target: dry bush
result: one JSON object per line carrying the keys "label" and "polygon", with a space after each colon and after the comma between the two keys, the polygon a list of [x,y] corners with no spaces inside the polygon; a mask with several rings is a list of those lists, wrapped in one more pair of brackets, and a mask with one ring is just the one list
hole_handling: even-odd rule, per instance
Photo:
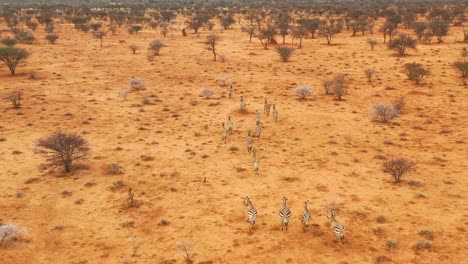
{"label": "dry bush", "polygon": [[342,100],[342,96],[343,96],[348,93],[347,92],[348,89],[346,81],[346,76],[343,74],[337,74],[333,80],[332,85],[332,90],[337,100]]}
{"label": "dry bush", "polygon": [[314,89],[308,86],[297,86],[293,91],[294,94],[298,96],[300,100],[302,100],[306,99],[306,97],[311,95]]}
{"label": "dry bush", "polygon": [[185,260],[187,264],[193,263],[194,252],[194,248],[195,244],[194,242],[190,240],[185,240],[187,241],[181,241],[177,242],[176,247],[183,252]]}
{"label": "dry bush", "polygon": [[4,100],[7,100],[11,102],[14,109],[15,108],[20,108],[21,106],[22,92],[20,91],[10,91],[12,92],[8,92],[5,96],[4,94]]}
{"label": "dry bush", "polygon": [[326,80],[322,82],[322,85],[326,94],[331,94],[332,92],[332,90],[333,80]]}
{"label": "dry bush", "polygon": [[398,247],[398,243],[394,240],[388,240],[386,243],[386,248],[389,249],[394,249]]}
{"label": "dry bush", "polygon": [[202,88],[200,92],[200,96],[207,98],[211,98],[215,93],[215,92],[212,88],[208,87],[204,87],[206,88]]}
{"label": "dry bush", "polygon": [[372,79],[375,74],[375,70],[371,69],[366,69],[364,72],[366,77],[368,80],[368,82],[372,82]]}
{"label": "dry bush", "polygon": [[431,242],[427,241],[418,241],[414,244],[414,248],[417,250],[427,249],[431,249],[432,247],[432,246]]}
{"label": "dry bush", "polygon": [[295,49],[291,47],[285,46],[277,46],[275,50],[279,55],[283,62],[288,62],[293,53]]}
{"label": "dry bush", "polygon": [[20,238],[26,234],[26,229],[22,228],[15,224],[10,223],[8,224],[1,224],[0,222],[0,246],[4,245],[9,242],[14,241]]}
{"label": "dry bush", "polygon": [[399,183],[400,182],[402,177],[411,171],[415,169],[415,163],[405,158],[399,157],[386,162],[383,165],[383,171],[389,174],[393,177],[395,183]]}
{"label": "dry bush", "polygon": [[404,96],[399,96],[391,101],[391,103],[396,112],[397,115],[400,115],[401,112],[404,108],[406,104],[406,97]]}
{"label": "dry bush", "polygon": [[429,240],[433,240],[434,238],[433,232],[429,230],[423,229],[424,230],[420,230],[419,235],[420,235],[424,237]]}
{"label": "dry bush", "polygon": [[373,51],[375,46],[377,45],[377,41],[374,39],[367,39],[367,43],[371,48],[372,52]]}
{"label": "dry bush", "polygon": [[216,78],[216,83],[219,85],[223,86],[228,85],[226,84],[230,81],[230,77],[226,76],[221,76]]}
{"label": "dry bush", "polygon": [[73,166],[80,160],[84,159],[88,153],[89,150],[87,141],[76,133],[66,133],[58,131],[47,137],[38,139],[36,142],[36,147],[35,152],[43,156],[47,162],[42,166],[45,168],[52,168],[58,166],[63,166],[66,172],[70,172]]}
{"label": "dry bush", "polygon": [[458,61],[454,63],[454,66],[459,70],[462,75],[462,78],[466,78],[468,75],[468,61]]}
{"label": "dry bush", "polygon": [[108,175],[117,175],[122,173],[121,166],[118,164],[114,163],[107,165],[106,171]]}
{"label": "dry bush", "polygon": [[426,69],[424,68],[422,64],[418,63],[407,63],[403,66],[405,67],[406,74],[409,80],[412,80],[416,82],[416,84],[419,84],[421,82],[422,78],[430,74],[430,72]]}
{"label": "dry bush", "polygon": [[373,111],[372,116],[373,120],[377,120],[383,122],[387,122],[391,120],[397,116],[397,112],[393,106],[392,105],[380,104],[375,104],[373,107]]}
{"label": "dry bush", "polygon": [[50,42],[50,44],[55,44],[56,40],[60,37],[57,34],[53,33],[49,34],[48,33],[45,37],[46,40]]}
{"label": "dry bush", "polygon": [[135,44],[131,44],[130,46],[129,44],[129,48],[132,52],[132,54],[136,54],[136,53],[140,48],[139,46]]}
{"label": "dry bush", "polygon": [[129,85],[132,91],[133,90],[141,90],[145,89],[145,86],[143,78],[137,77],[136,78],[132,77],[133,78],[129,80]]}
{"label": "dry bush", "polygon": [[389,45],[389,49],[393,49],[398,51],[399,56],[404,56],[405,54],[406,49],[410,48],[415,49],[416,49],[416,40],[409,35],[404,33],[401,33],[397,38],[390,40]]}
{"label": "dry bush", "polygon": [[154,55],[159,55],[160,50],[164,47],[166,47],[166,45],[160,40],[154,40],[149,43],[149,45],[148,50],[152,52],[153,52]]}

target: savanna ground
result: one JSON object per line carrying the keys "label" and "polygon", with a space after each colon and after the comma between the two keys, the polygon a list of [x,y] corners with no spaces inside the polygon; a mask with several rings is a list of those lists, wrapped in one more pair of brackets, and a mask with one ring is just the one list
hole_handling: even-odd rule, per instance
{"label": "savanna ground", "polygon": [[[399,58],[383,44],[381,34],[373,34],[380,44],[372,52],[366,42],[369,35],[350,37],[350,32],[339,33],[330,46],[324,38],[306,39],[288,63],[281,62],[274,49],[264,50],[257,39],[248,44],[248,34],[240,32],[238,23],[232,30],[223,31],[218,49],[226,58],[226,62],[214,61],[202,42],[209,31],[203,29],[200,36],[189,33],[187,37],[181,36],[179,26],[165,38],[149,27],[130,37],[123,27],[114,36],[109,33],[101,49],[98,40],[88,34],[74,30],[72,24],[56,24],[60,38],[54,46],[45,41],[42,27],[35,34],[39,40],[34,45],[20,45],[31,52],[32,56],[18,67],[18,75],[12,78],[2,65],[0,93],[19,88],[24,92],[23,108],[16,110],[7,102],[1,102],[0,137],[1,186],[0,222],[14,222],[28,229],[25,239],[0,249],[1,263],[149,263],[184,263],[184,255],[175,247],[179,241],[190,240],[194,242],[194,263],[373,263],[378,256],[385,256],[395,263],[466,263],[468,253],[467,232],[467,126],[468,112],[466,99],[468,92],[452,63],[460,58],[462,29],[454,26],[442,44],[420,45],[407,56]],[[37,169],[44,160],[33,152],[35,140],[58,129],[79,133],[90,142],[91,154],[85,163],[89,167],[69,173]],[[279,121],[263,116],[263,134],[253,143],[260,160],[260,172],[255,174],[245,143],[247,131],[255,128],[255,110],[262,112],[264,97],[278,106]],[[406,95],[407,106],[401,116],[387,124],[372,121],[370,115],[372,104],[388,101],[400,95]],[[400,155],[417,162],[417,169],[396,185],[382,170],[382,162]],[[338,218],[346,227],[346,241],[342,247],[334,241],[323,205],[333,201],[339,204]],[[322,81],[333,77],[337,72],[348,75],[349,93],[340,102],[323,92]],[[420,62],[433,73],[419,85],[407,80],[402,67],[406,62]],[[248,232],[245,207],[241,198],[247,195],[251,198],[258,211],[257,223],[252,233]],[[288,197],[292,219],[288,232],[281,232],[278,214],[283,196]],[[125,101],[119,95],[132,76],[144,78],[147,90],[131,93]],[[146,48],[149,41],[160,37],[167,45],[152,63],[148,61]],[[303,200],[309,200],[313,223],[305,233],[300,229]],[[315,88],[312,98],[300,101],[291,92],[297,85],[309,85]],[[432,230],[432,249],[415,250],[416,241],[428,239],[419,234],[421,230]],[[224,144],[221,139],[221,124],[231,115],[235,131]],[[233,98],[227,96],[228,86],[218,86],[214,80],[220,76],[230,76],[234,86]],[[133,187],[138,208],[127,208],[127,187]],[[106,168],[110,163],[118,163],[124,172],[119,175],[107,175]],[[210,100],[198,96],[203,87],[213,87],[217,93]],[[370,84],[364,74],[364,69],[375,69],[377,78]],[[247,102],[248,114],[239,113],[239,99],[242,94]],[[133,56],[128,47],[131,43],[143,47]],[[398,245],[396,249],[387,249],[387,240],[395,240]],[[27,72],[37,71],[38,79],[29,79]],[[111,188],[120,179],[125,186]],[[142,104],[145,97],[154,104]],[[382,215],[386,221],[376,221]],[[396,89],[385,89],[390,84]]]}

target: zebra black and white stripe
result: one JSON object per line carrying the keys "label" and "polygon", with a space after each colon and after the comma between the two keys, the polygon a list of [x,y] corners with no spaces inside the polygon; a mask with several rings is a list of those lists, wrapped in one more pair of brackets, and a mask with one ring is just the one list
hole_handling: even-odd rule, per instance
{"label": "zebra black and white stripe", "polygon": [[261,138],[260,137],[262,129],[262,126],[260,122],[258,121],[256,122],[255,137]]}
{"label": "zebra black and white stripe", "polygon": [[241,96],[240,105],[240,109],[242,112],[246,112],[246,104],[244,100],[243,96]]}
{"label": "zebra black and white stripe", "polygon": [[225,143],[226,143],[227,135],[227,130],[223,122],[222,125],[222,138],[224,142]]}
{"label": "zebra black and white stripe", "polygon": [[248,136],[246,140],[247,144],[248,152],[251,153],[253,146],[253,139],[251,135],[251,131],[248,131]]}
{"label": "zebra black and white stripe", "polygon": [[307,206],[309,201],[307,200],[308,201],[304,201],[304,212],[302,217],[303,223],[303,230],[305,231],[309,224],[310,218],[311,220],[311,215],[310,211],[309,211]]}
{"label": "zebra black and white stripe", "polygon": [[228,93],[229,98],[231,98],[231,97],[233,93],[233,84],[231,83],[229,88]]}
{"label": "zebra black and white stripe", "polygon": [[273,104],[272,107],[273,108],[272,113],[274,121],[277,122],[278,118],[278,111],[276,109],[276,104]]}
{"label": "zebra black and white stripe", "polygon": [[332,210],[328,210],[327,214],[327,218],[330,219],[331,227],[336,239],[339,243],[341,246],[344,241],[345,237],[344,235],[345,229],[344,225],[340,223],[336,220],[334,215],[335,211],[335,209],[330,209]]}
{"label": "zebra black and white stripe", "polygon": [[247,196],[242,199],[244,199],[244,203],[247,207],[247,212],[249,227],[249,232],[251,231],[255,223],[257,214],[257,211],[253,205],[249,197]]}
{"label": "zebra black and white stripe", "polygon": [[283,197],[282,202],[282,208],[279,213],[282,229],[283,230],[285,229],[287,232],[289,220],[291,216],[291,212],[287,206],[287,198],[285,197]]}
{"label": "zebra black and white stripe", "polygon": [[267,117],[268,115],[269,117],[270,111],[271,104],[268,103],[267,98],[265,98],[264,109],[264,113]]}
{"label": "zebra black and white stripe", "polygon": [[228,116],[227,127],[227,132],[230,134],[234,133],[233,132],[233,121],[232,121],[230,116]]}
{"label": "zebra black and white stripe", "polygon": [[254,171],[257,172],[258,172],[259,166],[260,163],[258,159],[255,151],[251,151],[253,152],[253,163]]}

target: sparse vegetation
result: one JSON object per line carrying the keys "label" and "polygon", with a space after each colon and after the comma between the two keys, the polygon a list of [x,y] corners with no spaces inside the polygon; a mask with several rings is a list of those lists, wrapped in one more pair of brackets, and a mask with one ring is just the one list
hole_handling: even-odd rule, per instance
{"label": "sparse vegetation", "polygon": [[56,40],[60,37],[57,34],[53,33],[49,34],[48,33],[45,37],[46,40],[49,41],[50,44],[55,44]]}
{"label": "sparse vegetation", "polygon": [[276,51],[279,55],[282,61],[285,62],[289,61],[289,60],[292,55],[294,51],[294,48],[286,46],[278,46],[277,48],[276,46]]}
{"label": "sparse vegetation", "polygon": [[12,76],[15,75],[17,65],[21,62],[28,58],[30,54],[25,50],[21,48],[13,47],[0,47],[0,61],[2,61],[6,64],[10,71]]}
{"label": "sparse vegetation", "polygon": [[22,92],[20,91],[11,91],[4,95],[4,100],[7,100],[11,102],[14,109],[15,108],[20,108],[21,106]]}
{"label": "sparse vegetation", "polygon": [[385,123],[391,120],[397,116],[397,112],[395,108],[391,105],[381,104],[376,104],[374,105],[373,106],[373,115],[372,113],[373,120],[377,120]]}
{"label": "sparse vegetation", "polygon": [[85,158],[89,151],[88,142],[76,133],[68,133],[57,131],[47,137],[41,138],[36,141],[36,147],[35,152],[46,158],[46,163],[43,164],[43,168],[52,168],[58,166],[63,166],[65,171],[66,172],[70,172],[73,166],[79,161]]}
{"label": "sparse vegetation", "polygon": [[0,246],[4,245],[9,242],[14,241],[20,238],[26,234],[26,230],[22,228],[16,224],[10,223],[4,224],[0,223]]}
{"label": "sparse vegetation", "polygon": [[424,77],[430,74],[430,72],[426,69],[424,68],[422,64],[418,63],[407,63],[403,66],[405,67],[406,74],[409,80],[412,80],[416,82],[416,84],[419,84]]}
{"label": "sparse vegetation", "polygon": [[454,64],[455,68],[459,70],[462,76],[462,78],[466,78],[468,75],[468,61],[456,61]]}
{"label": "sparse vegetation", "polygon": [[384,163],[383,168],[384,172],[388,173],[389,174],[393,177],[395,183],[399,183],[401,181],[402,177],[409,173],[410,172],[415,169],[415,163],[405,158],[400,157],[391,160]]}
{"label": "sparse vegetation", "polygon": [[399,36],[393,39],[389,42],[389,49],[393,49],[398,51],[399,56],[404,56],[406,51],[408,48],[415,49],[416,47],[416,40],[411,37],[410,35],[402,33],[403,34],[399,34]]}
{"label": "sparse vegetation", "polygon": [[129,85],[131,90],[144,90],[145,88],[145,84],[143,78],[137,77],[132,77],[129,81]]}
{"label": "sparse vegetation", "polygon": [[297,86],[293,91],[294,94],[298,96],[300,100],[304,100],[307,97],[311,95],[313,90],[311,87],[307,86]]}
{"label": "sparse vegetation", "polygon": [[208,87],[204,87],[206,88],[202,88],[202,90],[200,92],[200,96],[207,98],[211,98],[215,93],[215,92],[212,88]]}
{"label": "sparse vegetation", "polygon": [[164,47],[167,46],[160,40],[154,40],[149,43],[149,45],[148,50],[152,52],[153,52],[154,55],[159,55],[160,50]]}

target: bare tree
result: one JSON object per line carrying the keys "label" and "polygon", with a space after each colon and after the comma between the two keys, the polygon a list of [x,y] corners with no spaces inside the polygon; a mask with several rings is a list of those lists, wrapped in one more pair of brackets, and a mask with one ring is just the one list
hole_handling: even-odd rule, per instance
{"label": "bare tree", "polygon": [[416,82],[416,84],[419,84],[424,76],[426,76],[430,74],[430,72],[426,69],[424,68],[422,64],[413,62],[414,63],[407,63],[404,65],[407,76],[409,80],[412,80]]}
{"label": "bare tree", "polygon": [[153,52],[154,55],[159,55],[160,49],[166,46],[161,40],[154,40],[149,43],[149,45],[148,50],[152,52]]}
{"label": "bare tree", "polygon": [[14,108],[19,108],[21,107],[22,93],[21,91],[10,91],[12,92],[8,92],[5,96],[4,94],[4,100],[7,100],[11,102]]}
{"label": "bare tree", "polygon": [[416,49],[416,40],[411,37],[410,35],[404,33],[400,33],[398,37],[393,39],[389,41],[389,49],[393,49],[398,51],[399,56],[404,56],[405,54],[406,49],[409,48]]}
{"label": "bare tree", "polygon": [[139,46],[135,44],[131,44],[129,47],[129,48],[132,52],[132,54],[136,54],[136,53],[140,48]]}
{"label": "bare tree", "polygon": [[292,92],[298,96],[300,100],[302,100],[306,99],[306,97],[311,95],[313,91],[313,89],[311,87],[307,86],[297,86]]}
{"label": "bare tree", "polygon": [[277,46],[276,49],[276,51],[279,55],[283,62],[287,62],[292,55],[294,51],[294,48],[286,46]]}
{"label": "bare tree", "polygon": [[468,61],[460,61],[462,60],[454,62],[454,65],[460,72],[462,74],[462,78],[466,78],[468,75]]}
{"label": "bare tree", "polygon": [[220,37],[218,35],[214,34],[209,34],[211,35],[208,35],[204,43],[207,45],[207,49],[210,51],[212,51],[214,57],[214,61],[216,61],[217,55],[216,51],[216,47],[219,41],[220,41]]}
{"label": "bare tree", "polygon": [[67,133],[58,131],[47,137],[38,139],[36,142],[36,147],[35,152],[45,157],[47,163],[43,165],[46,168],[59,166],[63,166],[66,172],[70,172],[73,166],[76,162],[85,158],[89,151],[88,142],[76,133]]}
{"label": "bare tree", "polygon": [[375,46],[377,45],[377,41],[374,39],[367,39],[367,43],[371,48],[372,52],[373,51]]}
{"label": "bare tree", "polygon": [[389,174],[393,177],[395,183],[399,183],[400,182],[402,177],[411,171],[415,169],[415,163],[405,158],[399,157],[386,162],[383,165],[383,171]]}
{"label": "bare tree", "polygon": [[391,105],[381,104],[375,104],[373,107],[373,111],[372,116],[373,120],[377,120],[385,123],[391,120],[397,116],[395,108]]}
{"label": "bare tree", "polygon": [[343,28],[343,24],[341,20],[338,20],[330,19],[326,21],[322,21],[322,22],[319,27],[319,35],[325,37],[327,41],[327,44],[330,45],[332,40],[333,36],[341,32]]}
{"label": "bare tree", "polygon": [[186,263],[190,264],[193,263],[194,248],[195,244],[194,242],[190,240],[186,240],[186,241],[178,241],[176,247],[183,252],[185,259]]}
{"label": "bare tree", "polygon": [[104,46],[103,45],[103,39],[105,35],[106,37],[106,32],[102,31],[93,31],[92,33],[94,37],[100,40],[100,47]]}

